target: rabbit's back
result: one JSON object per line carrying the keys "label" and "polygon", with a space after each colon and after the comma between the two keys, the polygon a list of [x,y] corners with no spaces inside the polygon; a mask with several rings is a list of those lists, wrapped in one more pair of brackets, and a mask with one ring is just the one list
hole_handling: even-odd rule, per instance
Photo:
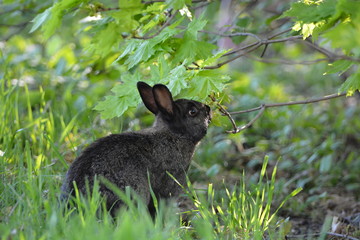
{"label": "rabbit's back", "polygon": [[[86,180],[92,186],[95,176],[102,176],[123,190],[128,185],[141,195],[148,201],[148,178],[156,195],[163,197],[170,194],[171,195],[176,183],[169,177],[168,173],[172,174],[175,178],[178,178],[182,184],[186,173],[189,166],[194,149],[194,144],[189,141],[179,140],[179,138],[170,134],[166,131],[144,131],[119,134],[113,134],[97,140],[86,149],[83,152],[73,163],[68,172],[62,189],[64,193],[69,193],[73,191],[73,181],[75,181],[80,192],[86,193]],[[105,187],[101,186],[102,192],[106,191]]]}

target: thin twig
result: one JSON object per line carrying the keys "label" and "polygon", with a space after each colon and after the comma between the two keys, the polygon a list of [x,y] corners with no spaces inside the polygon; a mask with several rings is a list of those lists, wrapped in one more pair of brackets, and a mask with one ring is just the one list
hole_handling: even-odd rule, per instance
{"label": "thin twig", "polygon": [[324,48],[321,47],[316,44],[309,39],[307,39],[304,43],[312,48],[326,56],[329,60],[333,59],[336,54],[333,53]]}
{"label": "thin twig", "polygon": [[356,62],[360,62],[360,59],[344,55],[340,55],[329,51],[329,50],[326,49],[321,47],[309,40],[305,40],[304,43],[317,51],[325,55],[331,63],[332,62],[338,60],[347,60]]}
{"label": "thin twig", "polygon": [[260,42],[255,42],[250,44],[249,44],[245,46],[239,48],[235,50],[229,51],[231,52],[226,53],[222,56],[225,56],[223,57],[231,55],[239,51],[242,51],[261,44],[258,43]]}
{"label": "thin twig", "polygon": [[318,102],[327,100],[335,98],[342,97],[346,95],[346,92],[342,92],[344,93],[337,94],[333,94],[318,98],[305,100],[297,101],[293,101],[289,102],[279,103],[263,104],[258,107],[252,109],[244,110],[240,111],[230,112],[231,115],[233,115],[250,112],[258,110],[262,108],[268,108],[284,106],[297,105],[302,104],[306,104]]}
{"label": "thin twig", "polygon": [[209,96],[214,103],[216,103],[217,106],[219,111],[224,115],[228,117],[234,129],[238,128],[237,127],[235,121],[231,116],[227,110],[218,102],[216,101],[215,97],[210,95],[211,96]]}
{"label": "thin twig", "polygon": [[26,25],[30,22],[30,21],[31,20],[27,21],[17,24],[6,24],[0,23],[0,27],[22,27]]}
{"label": "thin twig", "polygon": [[[217,105],[219,110],[224,116],[228,117],[233,127],[233,129],[225,132],[234,134],[248,128],[257,120],[263,115],[264,111],[268,108],[293,105],[306,104],[318,102],[327,100],[344,96],[346,95],[346,92],[338,94],[333,94],[326,96],[318,98],[299,101],[295,101],[280,103],[263,104],[257,107],[245,110],[233,112],[230,112],[226,111],[218,102]],[[237,127],[234,118],[231,116],[233,115],[252,112],[254,111],[258,111],[259,109],[259,111],[255,117],[246,124],[240,127]]]}
{"label": "thin twig", "polygon": [[243,32],[228,34],[221,33],[217,32],[202,30],[198,31],[200,32],[216,35],[223,37],[228,37],[245,36],[250,36],[257,39],[258,41],[262,41],[262,39],[258,36],[255,34],[247,32]]}
{"label": "thin twig", "polygon": [[[235,49],[223,55],[223,56],[227,56],[238,52],[248,48],[255,45],[266,45],[274,43],[278,43],[282,42],[291,41],[302,39],[302,36],[298,35],[296,36],[294,36],[278,39],[273,40],[269,39],[261,39],[256,42],[253,43],[246,46]],[[245,35],[244,32],[243,34]]]}
{"label": "thin twig", "polygon": [[97,7],[96,12],[100,12],[113,11],[119,10],[122,9],[118,7],[114,7],[112,8],[98,8]]}
{"label": "thin twig", "polygon": [[[245,52],[228,59],[229,60],[224,61],[212,66],[209,66],[201,67],[201,69],[216,69],[221,67],[226,64],[235,60],[245,55],[250,52],[255,50],[261,46],[263,44],[255,44],[257,45],[253,45],[252,48],[249,49]],[[200,67],[186,67],[187,70],[196,70],[200,69]],[[224,54],[223,56],[225,56]]]}
{"label": "thin twig", "polygon": [[285,30],[274,34],[269,36],[268,39],[272,39],[286,33],[291,31],[293,29],[289,28]]}
{"label": "thin twig", "polygon": [[[241,51],[245,51],[244,52],[234,56],[234,57],[228,59],[228,60],[224,61],[212,66],[206,66],[201,68],[204,69],[216,69],[221,67],[226,64],[235,60],[253,51],[254,51],[263,45],[268,45],[268,44],[284,42],[288,41],[297,40],[302,38],[302,36],[293,36],[281,39],[269,40],[261,40],[239,48],[229,52],[221,56],[222,57],[228,56],[237,53]],[[198,67],[187,67],[188,70],[196,70],[201,69]],[[246,35],[249,36],[253,36],[248,33]],[[241,33],[244,35],[246,34],[245,33]]]}
{"label": "thin twig", "polygon": [[264,107],[262,107],[256,116],[250,121],[246,124],[241,127],[237,127],[230,131],[225,131],[228,133],[232,133],[234,134],[244,130],[245,129],[249,128],[255,121],[261,117],[264,112],[266,108]]}

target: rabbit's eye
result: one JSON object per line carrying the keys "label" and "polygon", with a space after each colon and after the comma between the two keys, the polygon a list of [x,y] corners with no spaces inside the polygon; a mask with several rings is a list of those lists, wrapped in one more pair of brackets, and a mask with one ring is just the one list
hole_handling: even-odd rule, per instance
{"label": "rabbit's eye", "polygon": [[195,116],[197,114],[198,110],[194,107],[190,109],[188,113],[189,113],[190,116]]}

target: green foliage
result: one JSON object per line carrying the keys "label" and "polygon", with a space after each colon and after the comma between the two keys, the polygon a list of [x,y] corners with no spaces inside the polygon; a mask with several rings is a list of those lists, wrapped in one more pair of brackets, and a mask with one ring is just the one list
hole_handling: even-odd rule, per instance
{"label": "green foliage", "polygon": [[[96,20],[85,22],[86,27],[78,30],[86,34],[92,35],[92,40],[86,43],[83,47],[99,58],[99,61],[110,61],[113,66],[120,65],[127,71],[135,72],[135,76],[123,73],[121,79],[121,84],[113,89],[114,95],[108,96],[94,108],[101,112],[103,118],[111,118],[122,115],[129,109],[135,107],[139,102],[135,97],[134,88],[135,84],[139,79],[150,78],[152,82],[159,82],[168,84],[175,95],[205,101],[209,94],[213,92],[217,93],[222,91],[229,78],[220,72],[199,70],[185,70],[190,63],[197,62],[200,66],[203,62],[216,61],[220,56],[211,52],[217,47],[205,41],[200,40],[198,32],[206,27],[207,21],[202,18],[195,18],[186,13],[188,20],[175,10],[182,9],[186,12],[190,13],[185,4],[192,3],[188,1],[173,1],[150,4],[145,4],[140,1],[119,1],[119,7],[108,9],[101,5],[96,7],[86,1],[73,1],[58,2],[33,19],[34,24],[31,30],[31,33],[41,26],[45,38],[49,38],[60,26],[61,21],[71,9],[78,8],[77,15],[84,13],[97,16]],[[160,27],[159,25],[164,24],[166,14],[173,14],[176,22]],[[166,9],[171,7],[175,9],[167,13]],[[151,74],[147,71],[150,66]]]}
{"label": "green foliage", "polygon": [[[172,79],[166,80],[158,79],[158,82],[169,83],[175,90],[175,95],[190,98],[195,97],[204,102],[210,93],[219,94],[225,87],[225,83],[229,81],[229,77],[218,77],[224,72],[206,71],[202,72],[201,68],[206,66],[207,59],[213,59],[214,64],[224,53],[219,56],[213,51],[217,48],[208,39],[199,37],[199,32],[207,26],[208,21],[204,19],[205,13],[196,19],[187,6],[192,1],[169,1],[150,4],[139,1],[119,1],[117,7],[107,8],[102,4],[95,5],[86,1],[76,0],[69,0],[56,3],[33,19],[32,33],[41,26],[45,38],[49,38],[60,26],[61,22],[74,7],[79,10],[73,15],[82,16],[94,16],[98,18],[86,22],[78,31],[92,36],[92,40],[86,43],[83,47],[99,58],[98,61],[109,61],[111,65],[124,68],[121,72],[127,71],[136,72],[144,79],[148,78],[153,79],[147,70],[151,66],[152,72],[159,71],[155,69],[160,67],[159,58],[168,65]],[[357,71],[360,54],[359,34],[358,29],[360,6],[356,1],[348,0],[304,1],[293,3],[290,9],[282,15],[295,19],[293,30],[300,31],[305,39],[311,36],[325,38],[335,48],[340,48],[346,56],[341,57],[333,56],[335,60],[339,60],[342,64],[330,64],[327,73],[336,72],[344,72],[350,68],[353,73]],[[112,118],[116,116],[120,116],[136,105],[133,99],[127,99],[128,95],[124,95],[116,90],[115,95],[106,97],[95,109],[101,112],[103,118]],[[346,84],[339,89],[348,91],[348,95],[352,95],[354,91],[358,90],[358,83],[355,77],[348,80]],[[248,26],[249,22],[246,17],[238,22],[240,27]],[[201,73],[186,68],[194,62]],[[171,18],[175,19],[174,23],[167,23]],[[121,82],[130,81],[122,78]],[[168,13],[165,9],[172,9]],[[184,73],[184,67],[188,73]],[[177,71],[181,69],[181,74]],[[199,95],[195,93],[203,93]]]}
{"label": "green foliage", "polygon": [[[316,39],[320,36],[325,39],[324,43],[330,42],[331,46],[336,49],[340,49],[346,55],[340,59],[336,64],[328,64],[334,68],[329,72],[344,72],[349,69],[352,64],[353,66],[353,75],[340,87],[339,91],[346,91],[349,96],[353,95],[355,91],[360,90],[360,81],[356,74],[359,70],[360,44],[359,40],[360,34],[360,2],[351,0],[341,0],[337,1],[333,0],[317,1],[312,1],[305,0],[291,4],[291,8],[282,15],[291,17],[296,21],[292,29],[296,31],[301,31],[304,39],[312,36]],[[335,60],[337,60],[335,55]]]}
{"label": "green foliage", "polygon": [[71,10],[76,7],[77,7],[82,4],[85,4],[89,1],[85,0],[64,0],[56,3],[50,8],[49,8],[42,13],[37,16],[33,19],[34,24],[30,32],[32,32],[39,28],[41,25],[42,27],[42,31],[44,32],[44,36],[46,39],[48,38],[55,33],[56,29],[60,27],[62,21],[62,17]]}
{"label": "green foliage", "polygon": [[346,91],[349,96],[353,95],[355,91],[359,90],[360,88],[360,72],[357,72],[348,78],[346,82],[341,86],[340,91]]}

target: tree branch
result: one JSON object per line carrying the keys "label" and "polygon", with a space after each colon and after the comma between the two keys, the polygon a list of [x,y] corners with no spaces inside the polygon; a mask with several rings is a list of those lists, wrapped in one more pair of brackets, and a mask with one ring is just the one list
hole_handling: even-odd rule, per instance
{"label": "tree branch", "polygon": [[214,96],[209,95],[211,96],[209,96],[213,102],[217,105],[219,111],[224,115],[228,117],[234,129],[238,128],[237,127],[235,121],[231,116],[229,112],[218,102],[217,101]]}
{"label": "tree branch", "polygon": [[246,124],[241,127],[237,127],[230,131],[225,131],[228,133],[232,133],[234,134],[244,130],[245,129],[249,128],[255,121],[261,117],[264,112],[266,108],[266,106],[265,108],[263,104],[260,108],[260,110],[256,116],[250,121]]}
{"label": "tree branch", "polygon": [[23,23],[13,24],[6,24],[0,23],[0,27],[11,27],[15,28],[16,27],[20,27],[20,28],[25,26],[26,25],[31,21],[29,20],[30,21],[21,22]]}
{"label": "tree branch", "polygon": [[227,34],[215,32],[203,30],[198,31],[200,32],[216,35],[223,37],[228,37],[245,36],[250,36],[257,39],[259,41],[261,41],[261,38],[255,34],[246,32],[241,32],[237,33]]}
{"label": "tree branch", "polygon": [[[216,35],[224,37],[248,36],[256,39],[256,41],[250,44],[240,47],[222,55],[221,57],[224,57],[237,54],[236,56],[212,66],[206,66],[201,69],[214,69],[222,67],[222,66],[254,51],[260,47],[264,45],[265,47],[260,56],[261,57],[254,60],[258,61],[267,62],[272,62],[269,60],[264,60],[262,59],[269,44],[278,43],[289,41],[301,40],[304,36],[299,35],[282,38],[278,39],[273,39],[283,34],[290,32],[293,29],[287,29],[285,30],[271,35],[267,38],[263,39],[257,35],[252,33],[244,32],[228,34],[202,30],[198,32],[201,32]],[[326,56],[326,58],[317,59],[312,61],[293,62],[289,61],[278,61],[279,63],[290,64],[312,64],[318,62],[324,61],[328,61],[332,62],[338,60],[347,60],[355,62],[360,62],[360,59],[344,55],[340,55],[329,51],[319,46],[308,39],[302,41],[307,45]],[[200,67],[186,67],[190,70],[195,70],[200,69]],[[243,53],[236,54],[240,52]]]}
{"label": "tree branch", "polygon": [[[255,50],[264,45],[266,46],[270,44],[277,43],[302,39],[302,36],[292,36],[280,39],[273,39],[275,40],[267,39],[262,39],[258,36],[254,34],[250,33],[224,34],[219,33],[216,35],[228,37],[231,36],[249,36],[253,37],[257,39],[257,41],[248,45],[239,48],[231,51],[223,55],[222,57],[230,56],[239,52],[244,51],[244,52],[237,55],[225,61],[219,63],[213,66],[208,66],[202,67],[202,69],[216,69],[221,67],[226,64],[235,60]],[[187,69],[192,70],[196,70],[200,69],[200,67],[187,67]],[[214,34],[216,33],[211,32],[207,32],[210,33]],[[281,32],[285,34],[286,31]]]}
{"label": "tree branch", "polygon": [[325,55],[331,63],[332,62],[338,60],[347,60],[356,62],[360,62],[360,59],[358,58],[354,58],[349,56],[336,54],[336,53],[331,52],[328,50],[319,46],[308,39],[304,41],[304,43],[317,51]]}
{"label": "tree branch", "polygon": [[[232,123],[233,129],[229,131],[226,132],[228,133],[232,133],[234,134],[244,130],[245,129],[249,128],[257,119],[259,119],[267,108],[295,105],[306,104],[329,100],[332,99],[345,96],[346,95],[345,91],[344,93],[337,94],[333,94],[326,96],[318,98],[310,99],[299,101],[294,101],[281,103],[261,104],[260,106],[253,108],[245,110],[230,112],[226,111],[218,102],[217,105],[219,110],[223,115],[228,117],[231,123]],[[234,118],[231,116],[234,115],[252,112],[257,111],[260,110],[258,114],[251,120],[246,124],[240,127],[237,127]],[[213,98],[212,100],[215,102]]]}
{"label": "tree branch", "polygon": [[[261,46],[262,44],[257,43],[255,44],[251,44],[247,46],[243,47],[245,48],[249,48],[247,51],[241,54],[240,54],[228,59],[228,60],[221,62],[213,66],[197,67],[186,67],[187,70],[191,70],[206,69],[216,69],[221,67],[226,64],[235,60],[245,55],[250,52],[255,50]],[[222,55],[225,56],[226,54]]]}

